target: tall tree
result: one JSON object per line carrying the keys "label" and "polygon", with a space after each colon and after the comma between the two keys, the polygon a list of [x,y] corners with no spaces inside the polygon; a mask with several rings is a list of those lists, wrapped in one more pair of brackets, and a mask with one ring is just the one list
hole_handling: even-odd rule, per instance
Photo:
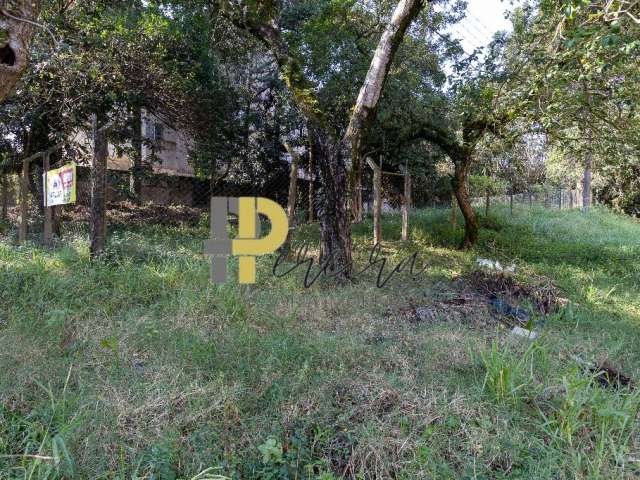
{"label": "tall tree", "polygon": [[349,277],[352,262],[351,251],[350,220],[347,208],[348,193],[345,161],[353,159],[353,153],[358,151],[363,137],[375,117],[378,104],[392,62],[408,27],[423,7],[423,0],[400,0],[393,13],[379,41],[350,117],[348,127],[343,135],[332,125],[329,112],[323,111],[315,91],[317,86],[307,77],[298,53],[290,47],[277,21],[278,15],[277,7],[274,3],[259,1],[239,4],[223,2],[221,7],[238,27],[247,29],[250,33],[264,43],[276,60],[280,73],[290,91],[295,103],[305,118],[315,149],[314,154],[319,169],[322,186],[323,201],[319,213],[321,228],[321,256],[329,268],[341,279]]}
{"label": "tall tree", "polygon": [[510,57],[523,59],[520,76],[527,81],[522,83],[522,91],[518,93],[521,99],[528,99],[529,106],[522,116],[540,125],[548,135],[553,146],[562,149],[566,155],[580,164],[582,173],[584,211],[588,212],[591,201],[592,173],[599,160],[602,165],[608,165],[635,155],[639,147],[636,131],[640,124],[640,115],[637,108],[640,97],[638,86],[640,79],[638,64],[640,58],[640,3],[624,0],[619,1],[597,0],[587,2],[580,0],[541,0],[517,13]]}

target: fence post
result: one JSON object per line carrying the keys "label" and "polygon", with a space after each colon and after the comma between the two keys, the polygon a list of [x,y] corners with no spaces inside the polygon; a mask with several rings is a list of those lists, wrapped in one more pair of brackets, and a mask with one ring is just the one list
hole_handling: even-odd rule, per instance
{"label": "fence post", "polygon": [[563,192],[562,188],[560,188],[559,191],[559,209],[562,210],[563,198],[562,200]]}
{"label": "fence post", "polygon": [[94,147],[91,169],[91,238],[90,255],[93,259],[104,249],[106,233],[106,177],[108,150],[107,138],[105,128],[98,128],[97,116],[94,114],[92,119]]}
{"label": "fence post", "polygon": [[8,212],[8,196],[9,198],[8,191],[9,189],[8,176],[4,174],[0,174],[1,203],[1,210],[0,217],[3,221],[7,220]]}
{"label": "fence post", "polygon": [[309,223],[315,223],[315,203],[314,199],[315,195],[314,189],[315,173],[315,162],[312,135],[309,135],[309,158],[308,173],[309,177],[308,200],[308,219]]}
{"label": "fence post", "polygon": [[510,214],[513,215],[513,209],[514,197],[513,192],[510,192],[509,200],[510,204]]}
{"label": "fence post", "polygon": [[289,224],[289,229],[286,240],[287,248],[290,248],[292,234],[293,232],[292,228],[295,220],[295,210],[297,199],[297,187],[298,175],[299,155],[288,142],[285,142],[285,147],[291,158],[291,164],[289,185],[288,198],[287,212]]}
{"label": "fence post", "polygon": [[381,169],[369,158],[367,158],[367,163],[373,170],[374,174],[373,183],[374,190],[373,195],[374,196],[373,213],[374,245],[380,243],[382,239],[381,236],[381,221],[382,199],[382,178]]}
{"label": "fence post", "polygon": [[406,171],[404,177],[404,195],[402,223],[402,241],[408,241],[409,235],[409,213],[411,206],[411,178],[408,171]]}
{"label": "fence post", "polygon": [[27,205],[28,197],[27,195],[28,187],[29,162],[26,158],[23,162],[21,179],[20,202],[20,209],[21,221],[19,231],[18,243],[21,244],[26,241],[27,233],[28,209]]}
{"label": "fence post", "polygon": [[52,208],[48,204],[48,190],[47,173],[50,167],[50,154],[48,150],[43,153],[43,172],[44,176],[43,180],[44,214],[44,223],[43,242],[46,246],[50,246],[52,242]]}

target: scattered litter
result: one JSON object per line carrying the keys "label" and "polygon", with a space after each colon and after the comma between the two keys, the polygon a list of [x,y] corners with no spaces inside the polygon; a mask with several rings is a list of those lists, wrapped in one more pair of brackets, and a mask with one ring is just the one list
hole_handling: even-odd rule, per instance
{"label": "scattered litter", "polygon": [[516,268],[515,264],[511,264],[511,265],[507,267],[503,267],[498,260],[493,261],[493,260],[478,257],[476,261],[480,267],[485,267],[491,270],[495,270],[499,272],[514,273]]}
{"label": "scattered litter", "polygon": [[144,362],[138,359],[134,359],[132,363],[133,368],[136,373],[140,374],[144,374],[145,372],[145,366]]}
{"label": "scattered litter", "polygon": [[594,374],[597,381],[605,388],[612,387],[617,389],[623,387],[628,387],[632,390],[635,386],[631,378],[623,374],[609,362],[605,360],[596,365],[591,367],[590,372]]}
{"label": "scattered litter", "polygon": [[480,270],[476,270],[470,275],[470,280],[477,290],[488,296],[494,295],[506,298],[512,305],[522,299],[529,299],[540,313],[544,315],[551,313],[557,312],[560,307],[568,304],[568,300],[564,298],[560,297],[558,289],[550,279],[541,276],[535,277],[531,285],[524,285],[518,282],[513,276],[505,274],[501,272],[491,273]]}
{"label": "scattered litter", "polygon": [[627,387],[632,390],[635,389],[635,382],[629,377],[620,372],[617,368],[612,365],[610,361],[606,360],[599,362],[593,362],[587,361],[577,356],[572,356],[575,361],[579,364],[582,365],[589,374],[595,375],[595,378],[602,387],[607,388],[612,387],[616,389],[623,387]]}
{"label": "scattered litter", "polygon": [[537,332],[529,330],[519,327],[515,326],[511,331],[511,335],[514,336],[522,337],[526,338],[530,340],[535,340],[538,336]]}
{"label": "scattered litter", "polygon": [[530,321],[530,316],[528,312],[519,307],[510,305],[510,304],[494,295],[490,295],[490,303],[496,313],[504,316],[512,318],[516,320],[522,325],[526,325]]}
{"label": "scattered litter", "polygon": [[415,308],[415,315],[417,320],[421,322],[431,322],[435,321],[436,316],[434,310],[428,307],[423,306]]}
{"label": "scattered litter", "polygon": [[444,282],[424,293],[423,298],[412,299],[407,306],[389,306],[385,315],[388,320],[406,322],[414,326],[441,323],[447,323],[475,328],[494,328],[500,325],[508,327],[508,331],[517,326],[534,331],[533,324],[535,320],[535,331],[544,326],[544,316],[556,311],[568,301],[560,297],[558,288],[546,277],[534,276],[531,284],[520,283],[513,275],[501,272],[478,269],[467,276],[459,276],[451,283]]}

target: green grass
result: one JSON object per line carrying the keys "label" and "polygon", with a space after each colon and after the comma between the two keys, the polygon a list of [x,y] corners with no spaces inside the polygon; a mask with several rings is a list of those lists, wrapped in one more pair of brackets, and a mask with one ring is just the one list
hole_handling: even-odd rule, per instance
{"label": "green grass", "polygon": [[[50,251],[35,245],[16,247],[0,239],[0,478],[162,479],[195,478],[286,479],[541,478],[636,478],[640,473],[639,393],[625,389],[601,388],[579,362],[607,359],[638,382],[640,369],[640,223],[599,208],[586,216],[578,212],[518,208],[513,216],[498,207],[485,224],[478,247],[469,253],[455,250],[463,231],[450,227],[446,210],[426,210],[413,213],[411,243],[399,243],[400,217],[386,216],[383,230],[385,254],[393,264],[416,250],[429,268],[415,281],[406,274],[396,275],[385,288],[376,289],[374,271],[339,289],[325,279],[305,290],[301,270],[279,280],[271,277],[272,255],[258,260],[258,285],[240,287],[231,279],[238,266],[232,259],[228,284],[217,286],[208,283],[209,263],[201,254],[207,226],[119,228],[111,235],[108,250],[99,262],[89,263],[87,241],[80,228],[66,235],[64,244]],[[480,327],[476,320],[487,313],[473,308],[443,307],[442,299],[457,297],[465,292],[477,255],[517,265],[516,279],[525,285],[543,277],[551,278],[570,302],[557,313],[547,316],[536,342],[514,341],[497,321]],[[355,253],[361,264],[366,261],[371,221],[353,227]],[[434,322],[410,322],[401,312],[419,305],[437,305]],[[297,241],[318,239],[316,226],[306,226],[298,232]]]}

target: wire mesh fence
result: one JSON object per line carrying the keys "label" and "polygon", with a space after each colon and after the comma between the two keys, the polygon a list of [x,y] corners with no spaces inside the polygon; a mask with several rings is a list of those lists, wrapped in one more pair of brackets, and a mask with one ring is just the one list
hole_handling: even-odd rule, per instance
{"label": "wire mesh fence", "polygon": [[[288,206],[292,182],[295,178],[295,202],[290,219],[291,227],[317,221],[323,202],[320,185],[316,173],[305,171],[303,163],[292,179],[291,170],[291,158],[284,157],[280,162],[273,165],[271,170],[245,175],[234,175],[214,181],[194,175],[159,172],[150,167],[141,172],[126,168],[108,168],[106,178],[106,223],[111,226],[133,226],[143,224],[207,224],[211,197],[266,197],[278,202],[284,209]],[[76,202],[71,205],[62,205],[51,208],[48,214],[44,204],[43,170],[45,166],[40,158],[0,175],[0,235],[14,243],[26,241],[46,243],[45,226],[49,214],[54,244],[69,238],[88,234],[90,230],[92,189],[91,158],[64,150],[48,167],[55,168],[72,161],[77,164]],[[519,207],[536,205],[552,209],[582,208],[582,192],[574,189],[545,188],[519,194],[472,198],[472,203],[478,210],[497,204]],[[385,181],[382,185],[382,214],[401,213],[403,204],[403,190]],[[372,214],[374,202],[373,175],[365,176],[361,188],[363,213]],[[416,207],[451,207],[450,199],[439,199]]]}
{"label": "wire mesh fence", "polygon": [[[130,169],[108,168],[106,175],[106,224],[113,227],[136,226],[144,224],[199,224],[207,221],[211,197],[217,196],[232,197],[268,197],[286,207],[290,189],[289,166],[285,161],[277,170],[259,178],[231,178],[215,182],[192,175],[178,175],[162,172],[150,165],[144,171],[135,173]],[[14,161],[10,168],[0,173],[0,236],[10,243],[18,244],[23,242],[46,243],[44,235],[47,215],[51,217],[53,243],[59,243],[90,231],[92,195],[91,158],[62,152],[49,166],[50,170],[72,162],[76,163],[76,198],[75,203],[46,208],[42,159],[38,158],[20,166],[21,161]],[[318,197],[314,179],[302,173],[297,179],[296,222],[304,222],[316,218],[320,201]]]}
{"label": "wire mesh fence", "polygon": [[486,208],[495,205],[507,205],[517,207],[527,206],[529,207],[536,206],[551,209],[575,209],[584,207],[582,191],[575,189],[557,189],[549,188],[542,191],[536,191],[485,197],[476,197],[472,199],[472,206],[480,208]]}

